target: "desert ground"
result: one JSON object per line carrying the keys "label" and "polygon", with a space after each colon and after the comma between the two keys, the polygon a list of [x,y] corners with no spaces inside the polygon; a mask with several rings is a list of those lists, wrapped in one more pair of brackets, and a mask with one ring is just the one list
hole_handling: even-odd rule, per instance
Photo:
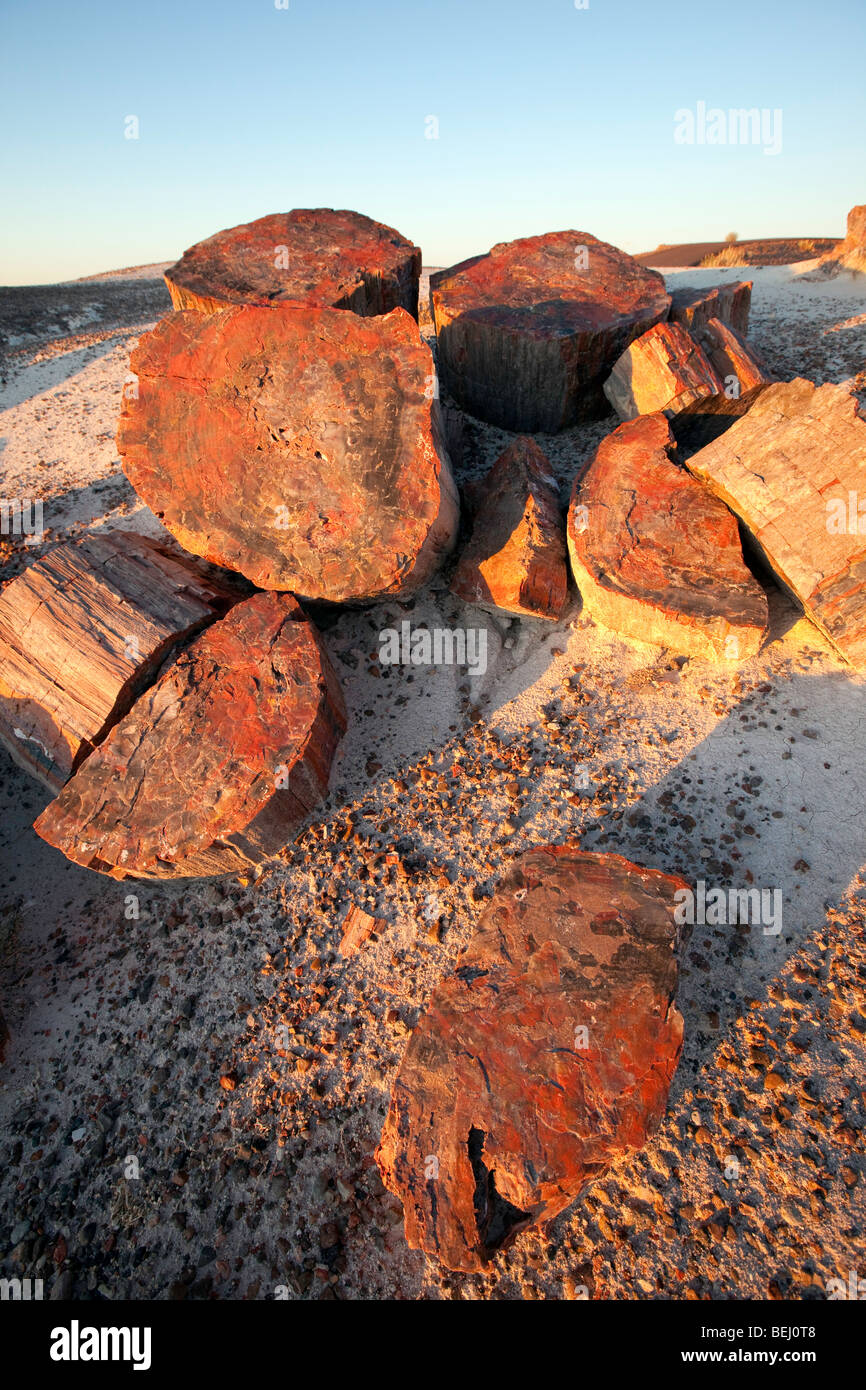
{"label": "desert ground", "polygon": [[[619,639],[583,616],[575,591],[560,623],[490,617],[448,594],[450,563],[417,599],[318,615],[352,718],[321,814],[257,877],[160,886],[114,882],[71,864],[30,829],[49,795],[0,751],[3,865],[0,893],[0,998],[11,1036],[0,1078],[0,1276],[42,1277],[53,1298],[620,1299],[827,1298],[832,1281],[866,1273],[866,821],[866,681],[846,667],[787,597],[773,590],[771,636],[756,658],[725,668]],[[525,848],[569,838],[693,880],[778,885],[785,919],[778,937],[744,927],[696,927],[680,971],[686,1043],[662,1126],[644,1150],[620,1161],[547,1228],[526,1232],[481,1275],[453,1274],[405,1245],[399,1202],[383,1189],[372,1157],[406,1038],[437,981],[452,967],[500,873]],[[124,478],[113,439],[131,344],[171,306],[157,265],[70,284],[0,290],[0,494],[45,498],[45,538],[34,547],[4,536],[4,579],[58,542],[103,527],[140,530],[172,542]],[[866,402],[866,279],[810,280],[811,261],[744,269],[663,268],[668,287],[754,279],[750,338],[779,376],[852,383]],[[378,632],[410,615],[416,624],[487,627],[488,671],[474,678],[448,667],[407,670],[378,664]],[[615,423],[613,418],[537,439],[552,463],[565,505],[576,470]],[[482,476],[511,436],[467,418],[455,474],[462,485]],[[385,924],[350,961],[336,952],[349,904],[366,909]]]}

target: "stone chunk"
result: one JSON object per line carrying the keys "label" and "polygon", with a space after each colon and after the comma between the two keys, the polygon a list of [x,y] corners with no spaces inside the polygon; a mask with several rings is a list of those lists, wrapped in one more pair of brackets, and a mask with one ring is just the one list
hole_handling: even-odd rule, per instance
{"label": "stone chunk", "polygon": [[678,324],[669,322],[656,325],[632,343],[618,359],[604,385],[604,393],[622,420],[630,420],[639,415],[661,412],[671,417],[703,399],[723,393],[723,382],[702,350],[686,330]]}
{"label": "stone chunk", "polygon": [[861,274],[866,273],[866,204],[853,207],[848,213],[846,235],[844,239],[820,258],[815,274],[819,277],[832,278],[844,271],[848,271]]}
{"label": "stone chunk", "polygon": [[441,382],[460,406],[477,418],[516,432],[559,431],[581,420],[599,418],[607,412],[601,387],[613,364],[632,340],[667,316],[670,301],[661,276],[614,247],[580,231],[566,231],[499,244],[490,251],[431,276],[431,309],[437,333]]}
{"label": "stone chunk", "polygon": [[151,680],[171,649],[223,613],[241,596],[210,580],[191,557],[179,557],[138,533],[102,530],[75,544],[59,545],[5,586],[0,594],[0,739],[17,762],[56,792]]}
{"label": "stone chunk", "polygon": [[603,440],[591,462],[575,481],[568,517],[568,544],[574,576],[586,609],[601,624],[634,639],[670,647],[677,652],[716,660],[744,658],[757,652],[769,621],[766,594],[745,565],[735,516],[674,460],[674,442],[667,420],[658,413],[625,423]]}
{"label": "stone chunk", "polygon": [[472,536],[459,560],[450,589],[467,602],[516,614],[558,619],[566,603],[568,582],[565,529],[559,508],[558,486],[547,458],[530,437],[520,437],[499,456],[476,494],[476,512]]}
{"label": "stone chunk", "polygon": [[753,281],[739,281],[702,288],[684,286],[671,292],[670,320],[682,325],[687,331],[693,334],[700,330],[713,317],[732,327],[741,336],[747,336]]}
{"label": "stone chunk", "polygon": [[866,422],[858,415],[856,398],[843,386],[828,384],[820,386],[799,378],[767,387],[745,415],[735,421],[725,433],[687,460],[688,469],[732,509],[751,533],[778,578],[845,659],[860,669],[866,664],[866,506]]}
{"label": "stone chunk", "polygon": [[364,316],[383,314],[401,306],[417,319],[421,251],[393,229],[355,212],[326,209],[297,209],[287,213],[269,215],[247,224],[221,231],[185,251],[180,261],[166,272],[165,279],[175,308],[211,312],[242,303],[263,305],[291,301],[316,307],[349,310]]}
{"label": "stone chunk", "polygon": [[403,1201],[406,1240],[454,1270],[478,1270],[526,1226],[554,1217],[617,1158],[642,1146],[661,1121],[682,1044],[683,1023],[674,1002],[677,980],[675,894],[686,887],[680,880],[639,867],[617,856],[585,853],[572,844],[535,849],[520,857],[503,877],[456,969],[437,986],[408,1044],[395,1084],[376,1157],[385,1185]]}
{"label": "stone chunk", "polygon": [[315,630],[291,595],[259,593],[240,603],[193,642],[92,753],[34,824],[38,834],[76,863],[117,878],[183,878],[244,871],[275,855],[325,794],[333,756],[347,723],[339,682]]}
{"label": "stone chunk", "polygon": [[207,316],[191,312],[169,314],[142,340],[130,359],[138,380],[138,396],[125,400],[117,439],[125,471],[137,491],[187,550],[239,571],[261,588],[291,591],[304,598],[340,602],[363,601],[409,592],[425,584],[456,538],[459,505],[441,432],[432,357],[412,318],[402,309],[370,319],[338,311],[283,304],[275,307],[240,306]]}

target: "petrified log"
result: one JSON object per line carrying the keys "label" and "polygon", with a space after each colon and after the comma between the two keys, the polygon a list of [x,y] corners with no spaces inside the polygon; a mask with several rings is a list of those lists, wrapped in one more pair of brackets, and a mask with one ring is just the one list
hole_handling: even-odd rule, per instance
{"label": "petrified log", "polygon": [[666,418],[658,413],[626,423],[604,439],[590,463],[575,481],[568,517],[568,545],[575,580],[588,612],[602,624],[631,638],[672,647],[676,652],[715,659],[740,659],[757,652],[769,621],[766,594],[745,565],[736,520],[732,513],[672,458],[673,438]]}
{"label": "petrified log", "polygon": [[340,686],[316,631],[291,595],[259,593],[240,603],[193,642],[109,734],[36,821],[36,832],[75,862],[117,878],[172,878],[204,876],[244,870],[276,854],[326,792],[331,761],[347,721]]}
{"label": "petrified log", "polygon": [[546,456],[530,437],[519,437],[499,456],[476,493],[476,511],[472,536],[459,560],[450,590],[467,602],[516,614],[558,619],[566,602],[568,583],[565,530],[559,507],[558,486]]}
{"label": "petrified log", "polygon": [[580,231],[567,231],[496,245],[491,251],[431,276],[431,306],[438,338],[440,374],[444,386],[463,408],[480,419],[518,432],[558,431],[580,420],[602,417],[607,411],[601,387],[613,364],[631,340],[667,316],[670,300],[661,277],[616,248]]}
{"label": "petrified log", "polygon": [[0,595],[0,739],[17,761],[55,792],[128,709],[136,695],[148,684],[171,648],[226,611],[240,596],[209,580],[191,557],[178,557],[144,536],[128,532],[102,531],[76,544],[59,545],[5,586]]}
{"label": "petrified log", "polygon": [[818,387],[805,379],[769,385],[746,414],[732,424],[723,435],[687,460],[687,467],[742,519],[780,581],[803,606],[807,615],[851,664],[862,668],[866,662],[866,518],[862,492],[866,473],[866,422],[857,414],[857,401],[844,386],[826,384]]}
{"label": "petrified log", "polygon": [[270,308],[242,306],[206,316],[190,312],[169,314],[140,343],[130,361],[139,381],[137,398],[124,400],[118,438],[124,469],[134,487],[186,549],[241,572],[262,588],[288,590],[308,599],[358,602],[406,592],[425,584],[456,537],[459,504],[442,439],[432,357],[411,316],[402,309],[369,320],[335,310],[283,305]]}
{"label": "petrified log", "polygon": [[234,304],[270,304],[287,301],[352,311],[363,316],[384,314],[400,306],[417,318],[421,251],[393,229],[356,212],[325,209],[297,209],[288,213],[268,215],[251,223],[224,230],[191,247],[164,276],[175,308],[211,313]]}
{"label": "petrified log", "polygon": [[639,415],[661,412],[672,417],[700,400],[718,395],[724,391],[723,382],[691,335],[679,323],[659,323],[629,345],[616,362],[603,387],[605,395],[622,420],[630,420]]}
{"label": "petrified log", "polygon": [[825,253],[819,260],[817,270],[818,275],[831,278],[846,270],[853,272],[866,273],[866,204],[853,207],[848,213],[846,236],[831,250]]}
{"label": "petrified log", "polygon": [[697,333],[712,317],[727,324],[743,336],[747,336],[753,281],[739,281],[702,288],[684,286],[671,292],[670,320],[680,324],[691,333]]}
{"label": "petrified log", "polygon": [[682,1019],[673,1002],[677,983],[675,894],[686,887],[680,880],[639,867],[618,856],[583,853],[573,845],[537,848],[517,860],[501,881],[454,973],[437,987],[411,1038],[398,1073],[376,1157],[385,1185],[403,1200],[406,1240],[454,1269],[477,1270],[526,1225],[553,1217],[616,1158],[643,1145],[662,1118],[683,1035]]}
{"label": "petrified log", "polygon": [[744,340],[737,330],[718,318],[710,318],[707,323],[695,329],[693,334],[713,369],[723,382],[724,389],[719,400],[698,403],[697,411],[742,414],[774,379],[759,353]]}

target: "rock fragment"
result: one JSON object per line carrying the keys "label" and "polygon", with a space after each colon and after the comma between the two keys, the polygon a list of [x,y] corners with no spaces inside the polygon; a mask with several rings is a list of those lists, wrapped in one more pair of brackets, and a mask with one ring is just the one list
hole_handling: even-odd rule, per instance
{"label": "rock fragment", "polygon": [[677,984],[675,894],[686,886],[678,880],[611,855],[590,854],[567,845],[538,848],[520,857],[503,877],[455,971],[438,985],[409,1042],[392,1093],[390,1107],[376,1156],[385,1185],[403,1201],[406,1240],[456,1270],[478,1270],[524,1227],[555,1216],[617,1157],[642,1146],[661,1120],[682,1044],[682,1019],[673,1001]]}
{"label": "rock fragment", "polygon": [[603,440],[592,460],[575,480],[568,516],[568,542],[573,574],[586,609],[600,623],[631,638],[667,646],[680,653],[717,660],[745,658],[758,650],[769,622],[766,594],[745,564],[735,516],[674,459],[674,438],[664,416],[656,413],[627,422]]}
{"label": "rock fragment", "polygon": [[750,409],[717,439],[687,459],[688,468],[739,516],[783,585],[801,603],[807,615],[852,665],[863,668],[866,656],[866,508],[861,512],[866,466],[866,422],[858,415],[857,400],[844,385],[817,385],[800,377],[788,383],[774,383],[762,392]]}
{"label": "rock fragment", "polygon": [[565,530],[559,508],[558,487],[547,458],[530,437],[519,437],[501,454],[475,494],[476,510],[472,535],[458,562],[450,590],[467,602],[520,615],[557,619],[566,605],[568,582]]}
{"label": "rock fragment", "polygon": [[618,359],[604,385],[604,394],[622,420],[630,420],[639,415],[661,412],[669,416],[679,413],[699,401],[723,393],[723,382],[700,347],[680,324],[667,322],[656,325],[634,341]]}
{"label": "rock fragment", "polygon": [[710,319],[715,318],[728,325],[743,337],[747,336],[753,281],[738,281],[701,288],[684,286],[671,291],[670,321],[680,324],[692,335],[705,326]]}
{"label": "rock fragment", "polygon": [[193,558],[179,556],[136,532],[98,531],[79,542],[57,546],[4,587],[0,596],[0,739],[17,762],[56,792],[151,680],[170,650],[226,611],[241,596],[209,578]]}

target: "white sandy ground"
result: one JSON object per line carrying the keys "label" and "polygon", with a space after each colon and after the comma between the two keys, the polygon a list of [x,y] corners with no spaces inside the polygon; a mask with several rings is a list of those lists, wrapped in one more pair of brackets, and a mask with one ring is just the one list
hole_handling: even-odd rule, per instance
{"label": "white sandy ground", "polygon": [[[322,815],[252,884],[229,880],[164,887],[115,883],[70,865],[29,829],[48,796],[3,755],[0,995],[13,1036],[0,1081],[0,1274],[42,1276],[58,1297],[326,1297],[408,1298],[743,1297],[825,1298],[834,1278],[866,1277],[866,1052],[865,687],[785,598],[773,592],[771,640],[755,659],[719,668],[618,639],[583,618],[576,594],[559,624],[493,618],[450,597],[447,568],[419,599],[330,616],[324,638],[345,686],[351,721]],[[780,888],[785,909],[778,937],[751,926],[697,927],[684,958],[680,998],[687,1040],[663,1127],[643,1152],[622,1160],[546,1230],[526,1233],[480,1277],[453,1275],[404,1246],[398,1203],[382,1191],[371,1159],[408,1029],[469,936],[483,901],[511,856],[535,844],[569,838],[710,884]],[[61,334],[22,334],[0,400],[0,495],[45,497],[45,543],[8,556],[10,574],[57,541],[103,525],[163,533],[122,476],[113,439],[130,345],[146,325],[135,318],[100,329],[98,280],[91,317]],[[862,276],[810,283],[798,267],[667,272],[668,286],[754,279],[751,337],[777,374],[865,384],[866,290]],[[471,681],[461,669],[385,669],[376,660],[380,629],[409,621],[486,628],[489,670]],[[548,453],[566,500],[577,465],[616,422],[612,419],[537,440]],[[480,477],[511,436],[468,420],[460,481]],[[335,952],[349,902],[371,910],[386,925],[349,963]],[[231,1069],[237,1088],[222,1090],[219,1075]]]}

